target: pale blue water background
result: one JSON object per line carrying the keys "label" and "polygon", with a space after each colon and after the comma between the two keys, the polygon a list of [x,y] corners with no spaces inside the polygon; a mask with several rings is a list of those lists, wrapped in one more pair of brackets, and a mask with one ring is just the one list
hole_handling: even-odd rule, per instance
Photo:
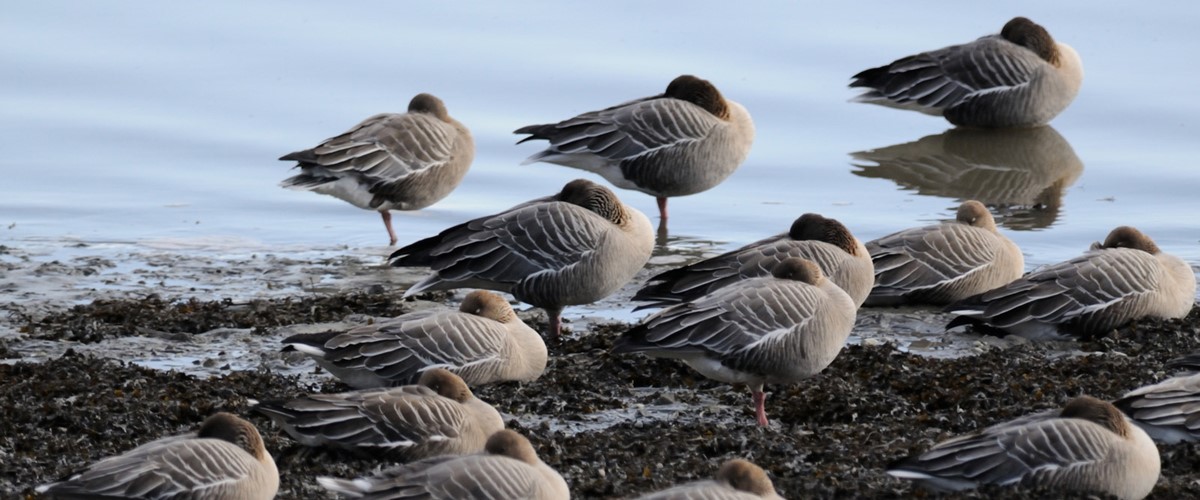
{"label": "pale blue water background", "polygon": [[[812,211],[840,219],[864,241],[913,225],[950,217],[957,200],[913,194],[886,180],[855,176],[848,153],[917,140],[950,128],[943,119],[846,101],[857,93],[845,88],[851,74],[899,57],[996,32],[1012,15],[1027,15],[1082,54],[1086,75],[1080,96],[1053,124],[1085,165],[1081,176],[1067,187],[1058,218],[1048,229],[1007,233],[1025,250],[1029,267],[1070,258],[1118,224],[1138,225],[1167,251],[1200,263],[1200,107],[1197,21],[1200,10],[1194,3],[1020,2],[991,3],[935,2],[480,2],[41,2],[9,3],[0,18],[0,244],[143,246],[175,242],[225,252],[242,247],[287,252],[321,247],[383,256],[386,237],[378,216],[329,197],[277,188],[292,166],[275,158],[314,145],[377,112],[403,111],[412,95],[428,91],[443,98],[452,114],[472,129],[478,149],[474,166],[459,189],[431,209],[394,216],[402,245],[453,224],[555,192],[568,180],[590,174],[548,164],[517,165],[540,146],[515,144],[514,129],[661,92],[672,78],[686,72],[702,76],[748,108],[758,125],[755,146],[744,166],[721,186],[696,196],[671,199],[671,236],[716,242],[723,250],[784,230],[798,214]],[[653,216],[654,200],[641,193],[618,191],[627,202]]]}

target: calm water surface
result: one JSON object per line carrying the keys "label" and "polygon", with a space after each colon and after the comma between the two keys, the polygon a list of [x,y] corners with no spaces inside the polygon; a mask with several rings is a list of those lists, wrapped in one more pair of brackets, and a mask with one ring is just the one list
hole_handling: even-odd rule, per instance
{"label": "calm water surface", "polygon": [[[1199,65],[1189,62],[1200,50],[1194,27],[1200,7],[1183,2],[1140,5],[1081,2],[1009,2],[1005,5],[920,2],[813,4],[808,3],[650,2],[362,2],[351,4],[281,2],[91,3],[46,1],[11,4],[0,19],[0,136],[5,147],[0,159],[0,244],[54,246],[83,243],[102,248],[162,247],[165,242],[212,253],[262,249],[281,252],[323,248],[365,255],[384,255],[385,234],[378,216],[332,198],[277,188],[292,166],[275,158],[310,146],[380,111],[403,111],[412,95],[429,91],[443,98],[452,114],[472,129],[478,148],[475,163],[460,188],[432,209],[395,215],[401,243],[434,234],[444,227],[556,191],[568,180],[590,174],[548,164],[517,165],[540,145],[516,145],[512,130],[662,91],[673,77],[688,72],[708,79],[754,115],[758,134],[750,158],[726,183],[700,195],[671,199],[670,252],[701,248],[728,249],[783,230],[802,212],[817,212],[839,219],[865,241],[906,227],[950,217],[960,198],[979,197],[991,202],[1031,267],[1070,258],[1120,224],[1137,225],[1172,253],[1200,263],[1200,169],[1194,164],[1200,137]],[[846,101],[856,94],[845,87],[853,73],[909,54],[994,33],[1013,15],[1027,15],[1079,50],[1087,73],[1080,96],[1047,130],[990,139],[954,131],[941,119]],[[622,198],[649,215],[656,212],[651,196],[620,190]]]}

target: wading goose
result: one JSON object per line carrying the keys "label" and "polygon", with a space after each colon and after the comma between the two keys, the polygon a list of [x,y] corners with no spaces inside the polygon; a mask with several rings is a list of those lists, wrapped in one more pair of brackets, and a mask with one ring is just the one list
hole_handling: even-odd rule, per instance
{"label": "wading goose", "polygon": [[850,87],[868,89],[854,100],[942,116],[955,125],[991,128],[1028,127],[1047,123],[1068,106],[1078,93],[1083,77],[1082,63],[1076,51],[1068,45],[1056,42],[1043,27],[1023,17],[1016,17],[1006,23],[999,35],[989,35],[965,44],[951,46],[902,58],[885,66],[869,69],[856,74]]}
{"label": "wading goose", "polygon": [[1028,416],[943,442],[923,454],[900,461],[889,468],[888,473],[898,478],[915,480],[932,489],[950,491],[970,489],[986,484],[1008,485],[1019,484],[1056,487],[1066,490],[1112,495],[1124,499],[1141,499],[1151,492],[1160,475],[1160,460],[1157,448],[1146,434],[1127,420],[1118,409],[1107,403],[1087,396],[1072,399],[1060,412],[1044,412]]}
{"label": "wading goose", "polygon": [[782,500],[775,490],[772,482],[763,470],[751,462],[741,459],[734,459],[726,462],[717,472],[715,480],[699,481],[677,486],[666,490],[642,496],[638,500],[744,500],[763,499]]}
{"label": "wading goose", "polygon": [[291,348],[312,356],[316,362],[344,383],[360,389],[415,384],[423,372],[435,368],[444,368],[454,373],[473,386],[504,381],[533,381],[541,375],[547,363],[547,349],[541,336],[520,320],[504,298],[488,291],[476,290],[467,295],[457,311],[443,309],[419,311],[353,329],[343,333],[333,332],[295,335],[284,340],[285,350]]}
{"label": "wading goose", "polygon": [[288,401],[266,402],[257,405],[254,410],[271,418],[295,440],[307,446],[336,448],[369,455],[378,455],[407,461],[445,454],[464,454],[482,451],[487,438],[505,427],[501,415],[490,405],[476,398],[461,378],[444,369],[434,369],[424,373],[417,385],[399,387],[383,390],[367,390],[335,394],[310,394]]}
{"label": "wading goose", "polygon": [[124,454],[103,459],[65,481],[42,486],[36,489],[50,498],[135,498],[150,499],[185,498],[201,500],[240,499],[253,500],[274,498],[279,485],[278,471],[258,432],[252,424],[229,413],[217,413],[206,419],[198,432],[165,438],[142,445]]}
{"label": "wading goose", "polygon": [[947,329],[966,324],[979,326],[989,333],[1014,334],[1033,339],[1060,338],[1066,336],[1089,337],[1105,333],[1130,321],[1145,317],[1182,318],[1192,309],[1196,288],[1196,278],[1189,265],[1177,257],[1162,252],[1151,239],[1133,227],[1121,226],[1111,231],[1103,243],[1094,243],[1091,250],[1078,257],[1042,268],[1006,285],[948,306],[946,310],[961,315],[948,324]]}
{"label": "wading goose", "polygon": [[693,300],[717,289],[747,278],[770,275],[773,267],[784,259],[796,257],[807,259],[816,263],[824,275],[849,294],[856,306],[861,305],[871,290],[874,280],[872,260],[866,248],[846,227],[836,220],[809,213],[796,219],[788,232],[758,241],[724,254],[654,276],[634,297],[633,301],[646,301],[651,303],[638,308],[657,307]]}
{"label": "wading goose", "polygon": [[770,276],[746,279],[722,288],[690,302],[674,305],[654,314],[624,334],[616,341],[613,353],[641,352],[654,357],[678,358],[708,378],[729,383],[747,385],[751,388],[758,424],[767,425],[763,387],[767,383],[793,383],[815,375],[831,363],[841,350],[853,326],[857,307],[845,292],[823,276],[818,266],[811,261],[791,257],[775,265]]}
{"label": "wading goose", "polygon": [[429,266],[435,273],[407,289],[405,297],[424,291],[475,287],[508,292],[521,301],[545,309],[549,317],[548,335],[557,339],[561,329],[561,311],[566,306],[592,303],[609,295],[628,282],[648,261],[654,245],[654,231],[648,219],[640,212],[622,203],[610,189],[580,178],[567,183],[560,193],[521,204],[501,213],[476,219],[447,229],[437,235],[403,247],[391,255],[391,265],[400,267]]}
{"label": "wading goose", "polygon": [[869,306],[882,306],[906,304],[928,304],[945,305],[999,287],[1022,276],[1024,265],[1023,255],[1016,244],[998,232],[993,216],[984,205],[970,199],[959,206],[955,220],[940,224],[908,229],[868,242],[866,247],[874,263],[875,283],[865,304]]}
{"label": "wading goose", "polygon": [[662,220],[667,218],[667,198],[695,194],[713,188],[733,173],[748,156],[755,133],[753,121],[743,106],[726,98],[708,81],[689,75],[683,75],[674,79],[663,94],[635,100],[604,109],[585,113],[558,123],[522,127],[514,133],[530,135],[517,143],[533,140],[546,140],[550,143],[547,149],[529,157],[523,164],[542,161],[585,170],[599,174],[617,187],[639,191],[656,197]]}
{"label": "wading goose", "polygon": [[471,134],[464,125],[450,117],[443,102],[433,95],[423,93],[415,96],[410,102],[407,113],[399,114],[388,113],[372,116],[345,133],[326,140],[316,147],[282,156],[280,160],[298,162],[301,174],[283,180],[280,186],[291,189],[308,190],[342,199],[360,208],[379,212],[388,232],[391,246],[397,242],[389,210],[417,210],[430,206],[445,197],[461,182],[473,160],[475,148]]}
{"label": "wading goose", "polygon": [[318,477],[318,483],[326,489],[351,497],[376,500],[410,498],[459,500],[475,499],[484,500],[517,499],[540,500],[565,500],[570,498],[568,486],[562,477],[538,458],[532,446],[526,438],[510,430],[500,430],[488,439],[485,453],[463,456],[441,456],[381,471],[372,476],[352,480]]}
{"label": "wading goose", "polygon": [[1120,409],[1157,442],[1168,444],[1200,441],[1200,353],[1195,353],[1189,356],[1175,360],[1167,364],[1168,369],[1173,368],[1183,370],[1182,373],[1157,383],[1128,392],[1112,404]]}

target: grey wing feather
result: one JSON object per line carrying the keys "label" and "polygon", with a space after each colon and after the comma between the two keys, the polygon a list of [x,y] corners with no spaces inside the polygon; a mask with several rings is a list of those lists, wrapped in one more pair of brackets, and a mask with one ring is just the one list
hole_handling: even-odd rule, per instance
{"label": "grey wing feather", "polygon": [[334,490],[358,493],[362,498],[375,499],[464,499],[495,500],[525,498],[536,498],[538,476],[535,470],[522,462],[504,457],[481,455],[462,457],[442,457],[386,470],[372,477],[357,481],[322,481],[323,485],[339,486]]}
{"label": "grey wing feather", "polygon": [[413,318],[403,317],[376,325],[355,329],[333,338],[326,345],[326,360],[346,368],[364,368],[399,385],[415,382],[424,371],[438,367],[445,368],[464,377],[464,371],[481,368],[490,361],[497,360],[507,336],[484,319],[458,312],[437,312]]}
{"label": "grey wing feather", "polygon": [[225,498],[237,492],[236,482],[248,478],[257,464],[256,460],[242,449],[231,443],[215,439],[172,439],[149,443],[124,454],[108,458],[94,464],[81,474],[50,489],[49,494],[85,494],[125,498]]}
{"label": "grey wing feather", "polygon": [[872,297],[897,297],[948,284],[993,262],[996,255],[995,241],[983,230],[952,223],[905,230],[870,242],[865,245],[872,258],[875,268],[876,283],[871,292]]}
{"label": "grey wing feather", "polygon": [[379,183],[392,183],[420,171],[446,163],[451,160],[456,131],[451,125],[425,113],[407,113],[403,114],[382,114],[371,117],[344,134],[328,139],[315,148],[282,157],[299,161],[302,167],[322,167],[334,172],[353,172]]}
{"label": "grey wing feather", "polygon": [[1112,403],[1145,429],[1157,440],[1169,442],[1176,442],[1181,440],[1194,441],[1200,440],[1200,375],[1194,374],[1186,376],[1174,377],[1158,383],[1131,391]]}

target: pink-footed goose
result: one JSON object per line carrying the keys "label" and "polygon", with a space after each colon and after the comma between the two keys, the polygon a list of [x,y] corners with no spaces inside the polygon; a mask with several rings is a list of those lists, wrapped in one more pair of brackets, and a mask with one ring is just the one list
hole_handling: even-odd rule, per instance
{"label": "pink-footed goose", "polygon": [[1195,303],[1196,277],[1190,266],[1178,257],[1164,253],[1149,237],[1129,226],[1121,226],[1111,231],[1103,243],[1094,243],[1091,250],[1076,258],[1041,268],[1009,284],[950,305],[945,310],[961,315],[948,324],[947,329],[971,323],[989,333],[1014,334],[1033,339],[1095,336],[1139,318],[1183,318]]}
{"label": "pink-footed goose", "polygon": [[827,277],[849,294],[857,307],[866,300],[874,282],[873,266],[870,255],[862,243],[840,222],[817,214],[807,213],[796,219],[788,232],[767,238],[715,257],[656,275],[634,296],[633,300],[651,302],[638,308],[656,307],[689,301],[710,293],[719,288],[747,278],[769,275],[776,264],[784,259],[798,257],[814,261]]}
{"label": "pink-footed goose", "polygon": [[999,232],[991,214],[983,204],[970,199],[959,206],[955,220],[940,224],[908,229],[868,242],[866,247],[874,263],[875,283],[865,304],[869,306],[882,306],[906,304],[926,304],[945,305],[1004,285],[1020,277],[1025,269],[1023,255],[1015,243]]}
{"label": "pink-footed goose", "polygon": [[753,121],[743,106],[726,98],[709,82],[691,75],[683,75],[674,79],[663,94],[638,99],[600,110],[588,112],[554,124],[532,125],[520,128],[514,133],[530,135],[517,143],[533,140],[548,140],[548,148],[529,157],[524,163],[548,162],[597,173],[617,187],[639,191],[656,197],[662,220],[667,219],[667,198],[695,194],[713,188],[733,173],[748,156],[755,134]]}
{"label": "pink-footed goose", "polygon": [[425,371],[417,385],[333,394],[310,394],[292,400],[260,403],[253,410],[269,417],[295,440],[307,446],[336,448],[373,456],[382,456],[406,461],[447,454],[466,454],[482,451],[489,436],[505,427],[503,420],[497,409],[475,397],[464,381],[444,368]]}
{"label": "pink-footed goose", "polygon": [[775,491],[772,481],[760,467],[742,458],[726,461],[718,471],[714,480],[697,481],[673,487],[669,489],[641,496],[637,500],[751,500],[758,499],[783,500]]}
{"label": "pink-footed goose", "polygon": [[291,348],[312,356],[316,362],[344,383],[360,389],[396,386],[415,383],[429,369],[443,368],[453,372],[471,386],[504,381],[533,381],[541,375],[547,364],[547,349],[541,336],[521,321],[504,298],[488,291],[476,290],[466,296],[458,310],[435,309],[415,312],[346,331],[295,335],[284,340],[285,350]]}
{"label": "pink-footed goose", "polygon": [[1169,362],[1165,368],[1180,370],[1178,374],[1162,381],[1129,392],[1112,402],[1158,443],[1171,444],[1200,441],[1200,352]]}
{"label": "pink-footed goose", "polygon": [[1055,41],[1043,27],[1023,17],[1016,17],[1005,24],[999,35],[984,36],[972,42],[905,57],[884,66],[865,70],[855,75],[850,87],[867,89],[854,100],[942,116],[955,125],[991,128],[1028,127],[1047,123],[1067,107],[1079,91],[1083,77],[1082,61],[1076,51],[1068,45]]}
{"label": "pink-footed goose", "polygon": [[1129,422],[1118,409],[1108,403],[1082,395],[1068,402],[1060,412],[1041,412],[942,442],[923,454],[905,459],[889,467],[888,473],[894,477],[918,481],[925,486],[936,490],[957,491],[975,488],[985,484],[1047,486],[1073,491],[1112,495],[1124,499],[1139,499],[1148,496],[1160,476],[1160,460],[1158,450],[1147,434]]}
{"label": "pink-footed goose", "polygon": [[42,486],[36,489],[48,498],[74,499],[79,498],[114,498],[223,500],[228,499],[263,500],[274,498],[279,486],[278,471],[257,430],[252,424],[231,414],[222,412],[208,417],[197,432],[164,438],[144,444],[123,454],[103,459],[65,481]]}
{"label": "pink-footed goose", "polygon": [[797,382],[817,374],[830,364],[842,349],[853,326],[857,307],[844,291],[822,275],[819,267],[811,261],[791,257],[773,267],[771,276],[750,278],[719,289],[695,300],[666,308],[647,318],[616,340],[613,353],[641,352],[651,356],[679,359],[706,377],[728,383],[747,385],[751,388],[758,424],[767,425],[763,385]]}
{"label": "pink-footed goose", "polygon": [[563,477],[539,459],[529,440],[512,430],[500,430],[487,440],[485,453],[462,456],[441,456],[380,471],[374,475],[351,480],[325,477],[318,477],[318,483],[325,488],[351,498],[374,500],[413,498],[436,500],[502,500],[517,499],[540,500],[565,500],[570,498],[569,488]]}
{"label": "pink-footed goose", "polygon": [[560,193],[521,204],[503,212],[469,221],[447,229],[437,235],[406,246],[391,254],[391,265],[400,267],[425,266],[432,268],[433,274],[409,288],[405,297],[425,291],[474,287],[509,292],[519,300],[545,309],[549,317],[548,335],[556,339],[560,334],[562,309],[568,305],[588,304],[606,297],[628,282],[648,261],[654,246],[654,231],[645,215],[621,202],[611,190],[587,180],[579,179],[567,183]]}
{"label": "pink-footed goose", "polygon": [[302,173],[282,181],[281,187],[311,191],[336,197],[363,209],[379,211],[388,232],[391,246],[397,243],[397,237],[391,222],[390,210],[417,210],[430,206],[448,195],[460,183],[473,161],[475,146],[469,130],[461,123],[450,117],[443,102],[433,95],[422,93],[413,97],[405,114],[386,113],[372,116],[341,135],[327,139],[314,148],[291,153],[280,158],[285,161],[296,161]]}

